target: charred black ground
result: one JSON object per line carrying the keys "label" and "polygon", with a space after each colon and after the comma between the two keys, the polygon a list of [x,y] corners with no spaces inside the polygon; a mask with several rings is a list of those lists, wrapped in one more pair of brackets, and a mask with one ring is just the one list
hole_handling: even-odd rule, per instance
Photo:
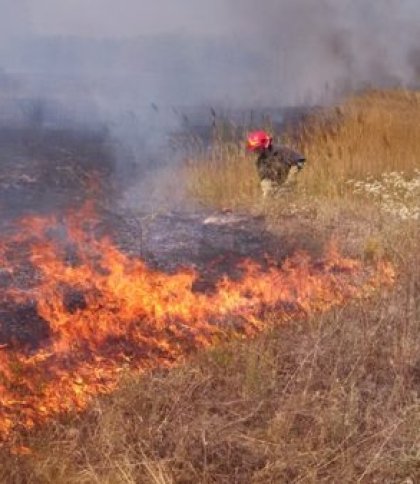
{"label": "charred black ground", "polygon": [[4,127],[0,128],[0,207],[2,222],[30,213],[35,214],[55,213],[70,208],[74,208],[93,197],[99,200],[112,195],[113,179],[115,172],[115,159],[112,145],[106,130],[56,129],[25,127]]}
{"label": "charred black ground", "polygon": [[[86,220],[87,224],[92,223],[97,237],[110,236],[123,252],[146,261],[152,268],[166,272],[172,272],[181,267],[193,267],[200,275],[194,287],[195,291],[212,291],[224,274],[234,279],[242,276],[238,264],[248,256],[264,264],[268,255],[280,261],[291,251],[286,241],[273,236],[266,230],[263,218],[224,213],[165,211],[153,213],[125,208],[119,201],[119,195],[127,184],[117,173],[117,163],[113,142],[105,130],[90,131],[25,127],[2,127],[0,131],[0,201],[2,241],[20,232],[19,220],[24,216],[55,216],[57,223],[47,235],[62,244],[68,264],[78,264],[77,258],[66,238],[66,216],[89,202],[94,203],[98,220]],[[48,325],[37,315],[36,303],[18,305],[6,296],[6,289],[14,288],[21,291],[36,287],[38,276],[29,260],[30,233],[28,241],[6,243],[3,254],[7,267],[0,268],[0,287],[4,294],[0,299],[0,344],[33,349],[47,341],[50,334]],[[63,288],[69,312],[84,307],[84,294],[72,288]]]}

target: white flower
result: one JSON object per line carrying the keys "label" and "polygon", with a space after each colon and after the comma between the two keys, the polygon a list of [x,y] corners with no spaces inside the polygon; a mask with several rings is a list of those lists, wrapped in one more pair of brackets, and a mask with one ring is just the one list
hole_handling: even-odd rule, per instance
{"label": "white flower", "polygon": [[372,198],[379,206],[382,211],[403,220],[420,220],[420,169],[414,169],[414,175],[411,179],[407,179],[402,171],[396,171],[385,173],[378,179],[374,179],[370,177],[363,181],[348,180],[347,183],[353,186],[353,192],[358,195],[365,195]]}

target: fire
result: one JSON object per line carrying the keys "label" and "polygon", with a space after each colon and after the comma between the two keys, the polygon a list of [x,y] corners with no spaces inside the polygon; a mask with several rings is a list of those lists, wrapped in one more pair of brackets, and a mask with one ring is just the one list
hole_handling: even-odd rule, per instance
{"label": "fire", "polygon": [[[366,269],[360,261],[343,258],[333,247],[329,248],[323,260],[314,262],[306,253],[297,253],[280,265],[273,261],[266,268],[251,260],[244,260],[239,268],[242,275],[238,281],[224,275],[211,292],[198,292],[192,288],[199,275],[193,270],[184,268],[171,275],[151,269],[144,261],[127,256],[109,239],[95,237],[95,223],[85,221],[95,219],[93,208],[87,208],[62,220],[51,218],[27,218],[20,221],[18,235],[4,237],[0,244],[0,256],[3,268],[13,282],[20,268],[12,254],[24,254],[26,266],[32,277],[31,284],[9,284],[1,300],[15,306],[34,304],[38,317],[49,326],[49,335],[36,350],[13,344],[0,346],[0,439],[7,440],[15,430],[31,428],[59,414],[84,409],[92,396],[110,392],[116,387],[121,373],[129,369],[144,371],[158,365],[172,366],[192,352],[233,338],[252,336],[263,329],[274,320],[281,322],[326,310],[356,297],[364,297],[383,284],[392,282],[394,276],[391,265],[383,262],[375,268]],[[276,316],[267,319],[267,312]]]}

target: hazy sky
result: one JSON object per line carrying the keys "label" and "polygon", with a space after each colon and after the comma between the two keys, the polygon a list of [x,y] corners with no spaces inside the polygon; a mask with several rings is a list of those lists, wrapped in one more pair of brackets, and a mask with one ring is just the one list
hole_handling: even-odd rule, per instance
{"label": "hazy sky", "polygon": [[264,0],[168,0],[0,0],[0,26],[11,29],[32,31],[41,34],[52,34],[98,36],[134,36],[144,34],[183,30],[196,33],[228,33],[235,30],[252,29],[257,25],[272,20],[281,22],[282,18],[287,17],[290,9],[308,11],[323,10],[328,17],[328,10],[340,9],[341,14],[352,18],[355,14],[360,21],[364,21],[364,10],[369,16],[369,10],[379,16],[387,17],[391,13],[395,20],[403,18],[408,22],[419,21],[420,5],[419,0]]}
{"label": "hazy sky", "polygon": [[32,32],[43,35],[57,34],[108,37],[133,36],[166,32],[178,32],[184,30],[188,33],[217,34],[242,33],[251,32],[260,27],[268,25],[275,31],[288,25],[290,20],[295,21],[296,11],[302,16],[307,27],[313,28],[313,24],[332,14],[342,23],[366,24],[370,15],[377,24],[390,18],[397,23],[411,25],[420,23],[420,0],[264,0],[260,2],[256,0],[0,0],[0,31],[19,35]]}
{"label": "hazy sky", "polygon": [[[251,91],[268,99],[278,99],[282,102],[297,102],[310,95],[321,96],[328,86],[343,85],[351,89],[367,84],[410,84],[420,82],[420,0],[107,0],[0,0],[0,48],[8,45],[11,38],[26,36],[30,39],[25,45],[26,60],[18,67],[28,69],[33,59],[31,34],[42,36],[78,36],[98,38],[138,37],[151,34],[185,33],[184,43],[167,47],[168,52],[156,51],[157,63],[162,66],[172,66],[174,55],[184,64],[174,75],[169,72],[161,73],[159,89],[167,94],[184,90],[185,78],[199,88],[201,98],[223,98],[228,95],[233,98],[248,99]],[[62,43],[62,54],[51,54],[52,50],[37,51],[37,63],[47,73],[56,67],[57,61],[68,62],[69,69],[83,65],[93,70],[97,59],[91,51],[91,59],[85,58],[83,46],[77,62],[67,57],[68,52]],[[138,58],[126,59],[122,53],[128,81],[144,74],[143,66]],[[5,66],[15,65],[22,53],[10,49],[9,57],[5,57]],[[189,33],[210,36],[206,42],[186,41]],[[207,57],[208,51],[202,48],[205,43],[216,46],[217,52]],[[218,89],[209,81],[218,80]],[[246,90],[241,91],[239,84],[246,85]],[[249,59],[258,60],[254,64]]]}
{"label": "hazy sky", "polygon": [[234,13],[226,7],[226,0],[68,0],[0,0],[0,27],[11,29],[12,24],[16,33],[31,32],[39,34],[79,35],[100,37],[109,36],[132,36],[185,30],[189,32],[206,34],[219,33],[224,30],[229,21],[226,17],[229,12],[232,16],[230,22],[234,21]]}

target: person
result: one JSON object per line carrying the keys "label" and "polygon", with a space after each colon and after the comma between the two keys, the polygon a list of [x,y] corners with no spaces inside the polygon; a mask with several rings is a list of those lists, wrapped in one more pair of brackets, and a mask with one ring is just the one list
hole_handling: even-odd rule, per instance
{"label": "person", "polygon": [[292,167],[296,167],[300,171],[304,166],[306,160],[304,156],[285,146],[278,146],[273,144],[273,137],[264,131],[254,131],[248,134],[247,141],[247,146],[248,150],[259,155],[256,162],[258,174],[260,179],[262,193],[264,198],[275,195],[279,192],[279,189],[287,180]]}

